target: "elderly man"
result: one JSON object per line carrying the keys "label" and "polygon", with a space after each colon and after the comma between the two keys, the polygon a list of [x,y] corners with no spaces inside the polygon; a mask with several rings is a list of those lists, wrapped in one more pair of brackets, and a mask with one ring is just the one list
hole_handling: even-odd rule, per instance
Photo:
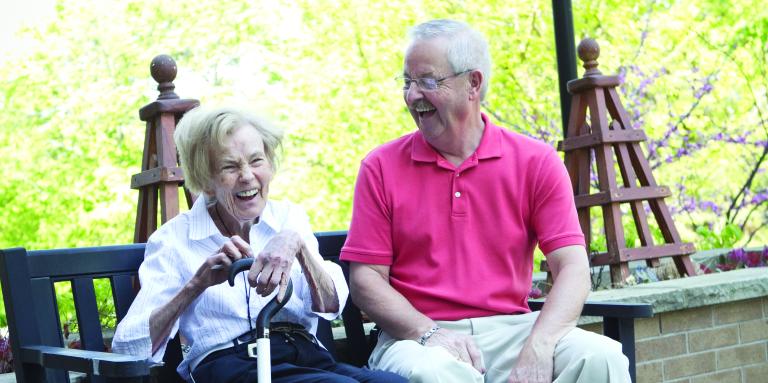
{"label": "elderly man", "polygon": [[[487,46],[482,36],[463,23],[437,19],[414,27],[405,55],[402,96],[419,130],[374,149],[362,162],[356,186],[351,227],[341,257],[351,262],[351,297],[383,330],[369,361],[372,368],[395,372],[415,382],[618,382],[629,381],[628,363],[616,341],[574,327],[589,290],[588,265],[569,180],[561,160],[551,146],[495,126],[481,110],[481,102],[487,92],[491,66]],[[554,284],[541,313],[531,313],[526,298],[531,286],[533,253],[537,244],[546,256],[554,277]]]}

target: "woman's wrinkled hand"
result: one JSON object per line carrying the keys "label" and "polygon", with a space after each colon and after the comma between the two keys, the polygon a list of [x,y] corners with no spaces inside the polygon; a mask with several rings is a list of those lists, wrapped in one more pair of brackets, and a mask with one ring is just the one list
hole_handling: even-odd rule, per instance
{"label": "woman's wrinkled hand", "polygon": [[204,263],[198,268],[193,279],[198,287],[203,290],[207,288],[221,283],[227,280],[228,276],[228,270],[232,263],[240,259],[245,258],[253,257],[253,252],[249,244],[236,235],[228,241],[216,252],[208,257]]}
{"label": "woman's wrinkled hand", "polygon": [[284,230],[271,239],[262,251],[257,255],[253,264],[248,274],[248,281],[251,287],[255,287],[258,294],[262,296],[267,296],[271,294],[277,286],[281,286],[278,295],[278,299],[282,300],[293,263],[301,247],[302,241],[300,237],[296,232],[288,230]]}

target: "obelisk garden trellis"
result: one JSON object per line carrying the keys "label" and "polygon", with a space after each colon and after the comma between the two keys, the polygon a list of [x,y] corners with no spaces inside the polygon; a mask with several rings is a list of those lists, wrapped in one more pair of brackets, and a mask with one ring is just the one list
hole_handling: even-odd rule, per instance
{"label": "obelisk garden trellis", "polygon": [[[177,73],[176,63],[170,56],[160,55],[153,59],[150,68],[152,77],[159,83],[158,88],[160,94],[157,100],[141,108],[139,113],[141,120],[146,121],[146,130],[141,172],[131,178],[131,188],[139,190],[134,242],[139,243],[146,242],[150,234],[157,229],[158,199],[162,224],[179,214],[179,188],[183,183],[184,178],[181,170],[178,166],[177,152],[173,138],[173,134],[177,122],[185,112],[199,105],[199,101],[192,99],[181,99],[175,94],[173,81]],[[192,197],[186,189],[184,189],[188,205],[191,205]]]}
{"label": "obelisk garden trellis", "polygon": [[[584,77],[568,82],[568,91],[573,95],[566,137],[559,145],[559,149],[565,152],[565,163],[573,186],[580,224],[589,245],[592,239],[590,207],[601,207],[605,233],[607,251],[591,255],[591,266],[609,265],[612,283],[617,284],[626,281],[630,274],[627,262],[643,260],[650,266],[658,266],[660,258],[671,257],[680,275],[696,275],[689,255],[695,251],[693,244],[682,242],[664,199],[671,194],[668,187],[657,185],[648,162],[639,144],[647,139],[644,130],[633,128],[628,114],[622,105],[616,89],[620,82],[618,76],[604,76],[598,69],[599,46],[593,39],[585,39],[578,45],[578,54],[586,70]],[[636,247],[627,246],[621,204],[628,205],[640,245]],[[648,212],[651,212],[663,237],[663,243],[654,243]],[[597,176],[597,191],[593,193],[591,182],[593,153]],[[617,175],[621,175],[621,183],[617,179]]]}

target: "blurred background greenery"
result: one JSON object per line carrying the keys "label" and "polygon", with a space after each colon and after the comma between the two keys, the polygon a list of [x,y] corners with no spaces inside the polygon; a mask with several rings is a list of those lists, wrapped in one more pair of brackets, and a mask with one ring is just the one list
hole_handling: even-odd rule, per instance
{"label": "blurred background greenery", "polygon": [[[138,192],[129,188],[131,174],[139,173],[145,126],[138,118],[138,109],[157,98],[156,84],[149,74],[149,62],[160,53],[170,54],[177,62],[176,94],[208,104],[232,103],[253,108],[287,130],[286,146],[270,198],[296,201],[308,210],[315,230],[346,229],[350,218],[353,187],[360,160],[371,148],[415,129],[394,78],[401,70],[406,32],[411,25],[436,17],[465,20],[488,37],[494,62],[490,91],[484,109],[501,125],[555,144],[561,134],[551,1],[365,1],[361,0],[221,1],[78,0],[44,2],[44,9],[31,11],[37,22],[13,30],[12,42],[0,50],[0,247],[24,246],[31,249],[131,243]],[[625,78],[620,97],[635,121],[650,136],[647,152],[658,183],[671,186],[675,194],[668,200],[684,240],[694,242],[699,249],[765,244],[767,235],[765,158],[768,138],[768,11],[761,0],[650,0],[646,1],[572,0],[576,39],[590,36],[601,45],[600,70]],[[637,236],[626,236],[632,246]]]}

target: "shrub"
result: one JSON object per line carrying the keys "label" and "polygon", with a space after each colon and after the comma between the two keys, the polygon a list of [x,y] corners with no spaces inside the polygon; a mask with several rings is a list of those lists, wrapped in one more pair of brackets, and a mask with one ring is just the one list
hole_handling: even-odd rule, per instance
{"label": "shrub", "polygon": [[762,267],[768,266],[768,246],[764,246],[762,250],[749,250],[742,248],[733,249],[727,253],[719,255],[707,262],[702,262],[699,266],[702,272],[706,274],[745,268]]}
{"label": "shrub", "polygon": [[10,341],[7,334],[0,334],[0,373],[7,373],[13,371],[13,357],[10,344]]}

